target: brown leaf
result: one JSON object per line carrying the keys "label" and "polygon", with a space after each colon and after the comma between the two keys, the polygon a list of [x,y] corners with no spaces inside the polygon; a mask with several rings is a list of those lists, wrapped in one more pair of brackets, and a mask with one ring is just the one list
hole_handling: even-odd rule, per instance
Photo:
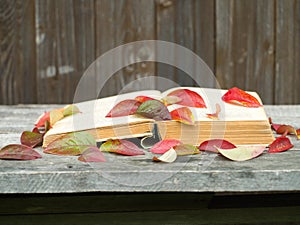
{"label": "brown leaf", "polygon": [[195,123],[194,117],[191,110],[187,107],[183,107],[176,109],[170,112],[173,121],[174,120],[183,123],[183,124],[192,125]]}
{"label": "brown leaf", "polygon": [[155,145],[154,144],[150,150],[152,153],[157,154],[163,154],[170,149],[180,144],[182,144],[182,142],[176,139],[166,139],[162,140],[158,142]]}
{"label": "brown leaf", "polygon": [[145,152],[133,143],[129,141],[125,140],[115,139],[117,140],[109,140],[104,143],[100,146],[100,150],[103,152],[107,152],[116,153],[118,154],[130,156],[143,155],[145,154]]}
{"label": "brown leaf", "polygon": [[202,97],[197,93],[188,89],[182,88],[184,89],[178,89],[173,91],[166,96],[175,96],[181,99],[182,100],[176,103],[177,104],[178,104],[186,106],[201,108],[206,108],[206,105]]}
{"label": "brown leaf", "polygon": [[292,148],[293,146],[289,139],[285,135],[287,134],[285,134],[281,136],[276,138],[269,146],[268,154],[269,153],[276,153],[286,151]]}
{"label": "brown leaf", "polygon": [[160,121],[161,120],[171,120],[171,116],[166,106],[161,102],[157,100],[149,100],[145,102],[144,102],[140,105],[136,111],[136,114],[149,118]]}
{"label": "brown leaf", "polygon": [[21,144],[25,145],[29,147],[33,147],[41,145],[43,141],[43,137],[44,135],[40,133],[27,131],[24,131],[21,135],[21,136],[20,140]]}
{"label": "brown leaf", "polygon": [[124,100],[115,105],[106,116],[107,117],[118,117],[131,115],[135,113],[137,109],[140,105],[141,104],[140,102],[136,100],[128,99],[129,100]]}
{"label": "brown leaf", "polygon": [[242,145],[244,146],[239,146],[235,148],[231,149],[225,149],[217,148],[219,153],[227,158],[232,160],[235,161],[245,161],[257,157],[263,153],[266,147],[265,145],[258,145],[252,146],[248,145]]}
{"label": "brown leaf", "polygon": [[218,152],[217,148],[224,149],[231,149],[236,148],[236,146],[230,142],[226,140],[222,139],[212,139],[202,142],[199,146],[199,150],[204,151],[208,151],[218,153]]}
{"label": "brown leaf", "polygon": [[162,155],[158,157],[156,156],[153,157],[153,161],[160,162],[162,162],[171,163],[175,161],[177,157],[177,155],[176,151],[172,148],[171,148]]}
{"label": "brown leaf", "polygon": [[32,160],[40,158],[42,158],[42,156],[36,151],[31,148],[33,147],[24,146],[26,145],[15,144],[11,144],[4,147],[0,150],[0,159],[19,160]]}
{"label": "brown leaf", "polygon": [[254,108],[263,106],[261,104],[255,97],[248,93],[236,87],[234,87],[230,89],[222,96],[222,99],[224,102],[236,105],[247,107],[252,107]]}
{"label": "brown leaf", "polygon": [[84,162],[105,162],[106,160],[102,152],[96,146],[92,146],[87,148],[82,152],[82,153],[78,160]]}
{"label": "brown leaf", "polygon": [[199,154],[200,154],[200,152],[198,148],[190,144],[179,144],[174,147],[174,149],[176,152],[178,156],[188,155]]}

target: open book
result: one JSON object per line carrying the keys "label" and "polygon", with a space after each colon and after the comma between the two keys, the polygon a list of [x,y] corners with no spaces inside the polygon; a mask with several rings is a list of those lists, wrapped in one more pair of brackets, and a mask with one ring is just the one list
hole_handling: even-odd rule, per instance
{"label": "open book", "polygon": [[[97,141],[104,141],[110,139],[120,139],[138,137],[152,136],[154,131],[155,126],[161,139],[172,138],[179,139],[184,143],[197,145],[206,140],[218,138],[227,140],[237,145],[246,144],[270,144],[274,139],[269,122],[263,107],[253,108],[244,107],[225,103],[221,98],[227,90],[214,89],[194,87],[185,87],[199,94],[203,99],[206,104],[207,108],[201,108],[189,107],[194,115],[195,121],[195,125],[187,125],[173,120],[159,121],[134,115],[111,118],[105,117],[112,108],[118,103],[123,100],[132,99],[140,95],[147,96],[157,99],[161,99],[171,92],[179,88],[172,88],[162,93],[156,90],[146,90],[129,93],[78,103],[76,104],[81,113],[66,117],[54,124],[53,128],[48,131],[44,137],[44,141],[43,146],[47,146],[51,142],[62,135],[68,133],[86,131],[90,133],[95,137]],[[218,120],[214,120],[208,117],[207,114],[213,114],[216,110],[216,103],[220,104],[221,110]],[[168,106],[169,111],[181,107],[181,105],[175,104]],[[256,92],[247,92],[253,96],[261,103],[261,100]]]}

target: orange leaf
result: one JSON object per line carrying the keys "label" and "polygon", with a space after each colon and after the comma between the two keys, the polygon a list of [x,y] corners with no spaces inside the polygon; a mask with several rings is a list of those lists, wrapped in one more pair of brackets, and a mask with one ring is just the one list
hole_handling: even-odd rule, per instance
{"label": "orange leaf", "polygon": [[234,87],[230,89],[222,96],[222,99],[224,102],[236,105],[247,107],[252,107],[254,108],[262,106],[261,104],[255,97],[248,93],[236,87]]}
{"label": "orange leaf", "polygon": [[182,142],[176,139],[164,139],[164,140],[157,142],[155,145],[154,144],[150,150],[152,153],[159,154],[163,154],[172,148],[180,144],[182,144]]}
{"label": "orange leaf", "polygon": [[45,126],[45,122],[47,121],[50,122],[50,112],[44,112],[37,120],[35,123],[35,127],[38,128],[43,127]]}
{"label": "orange leaf", "polygon": [[197,93],[188,89],[177,89],[179,90],[172,91],[172,92],[167,95],[170,96],[175,96],[180,98],[182,100],[178,102],[175,104],[178,104],[186,106],[201,108],[206,108],[206,105],[202,97]]}
{"label": "orange leaf", "polygon": [[207,117],[214,120],[218,120],[219,118],[219,113],[221,112],[221,108],[219,104],[217,102],[216,105],[216,112],[212,114],[207,114]]}
{"label": "orange leaf", "polygon": [[194,117],[191,110],[187,107],[182,107],[177,109],[176,109],[170,112],[172,119],[173,120],[189,125],[193,125],[195,122]]}
{"label": "orange leaf", "polygon": [[156,99],[146,96],[137,96],[136,98],[135,96],[135,100],[141,103],[142,103],[149,100],[154,100]]}
{"label": "orange leaf", "polygon": [[107,117],[115,117],[126,116],[134,114],[141,103],[139,101],[130,99],[128,100],[124,100],[115,105],[106,116]]}

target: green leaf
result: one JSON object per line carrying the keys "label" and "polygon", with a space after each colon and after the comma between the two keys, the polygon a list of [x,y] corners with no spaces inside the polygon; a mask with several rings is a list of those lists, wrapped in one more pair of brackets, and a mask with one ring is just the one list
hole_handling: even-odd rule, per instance
{"label": "green leaf", "polygon": [[217,148],[218,152],[225,157],[234,161],[245,161],[257,157],[263,153],[266,147],[265,145],[257,145],[253,146],[247,145],[242,145],[244,146],[239,146],[235,148],[231,149],[223,149]]}
{"label": "green leaf", "polygon": [[20,140],[21,144],[31,147],[34,147],[42,144],[43,140],[43,134],[35,132],[25,131],[21,134],[21,136]]}
{"label": "green leaf", "polygon": [[106,161],[104,156],[102,152],[100,151],[98,147],[93,146],[91,147],[86,148],[78,159],[79,161],[86,162],[104,162]]}
{"label": "green leaf", "polygon": [[136,114],[149,118],[160,121],[161,120],[171,120],[171,116],[167,108],[161,101],[155,100],[149,100],[144,102],[138,107],[137,111],[136,109]]}
{"label": "green leaf", "polygon": [[178,156],[189,155],[195,154],[199,154],[200,152],[200,150],[196,147],[190,144],[182,144],[175,146],[174,149],[176,152]]}
{"label": "green leaf", "polygon": [[116,139],[118,140],[109,140],[104,143],[100,146],[100,150],[103,152],[108,152],[115,153],[123,155],[132,156],[139,155],[143,155],[145,154],[144,151],[134,144],[135,143],[129,142],[131,141]]}
{"label": "green leaf", "polygon": [[73,105],[68,105],[65,107],[64,107],[63,111],[63,115],[64,117],[72,115],[80,112],[79,108],[75,105],[71,104]]}
{"label": "green leaf", "polygon": [[44,153],[54,154],[59,155],[78,155],[82,153],[87,147],[96,146],[96,142],[93,136],[86,132],[82,132],[78,133],[73,133],[67,134],[57,139],[52,142],[45,148]]}
{"label": "green leaf", "polygon": [[25,145],[16,144],[12,144],[4,147],[0,150],[0,159],[20,160],[32,160],[36,159],[41,158],[43,157],[36,151],[32,149],[32,147],[25,146]]}

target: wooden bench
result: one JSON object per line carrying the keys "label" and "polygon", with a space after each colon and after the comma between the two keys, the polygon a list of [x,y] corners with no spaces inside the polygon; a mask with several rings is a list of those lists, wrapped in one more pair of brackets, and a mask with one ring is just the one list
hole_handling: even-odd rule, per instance
{"label": "wooden bench", "polygon": [[[216,155],[205,153],[188,157],[184,157],[171,164],[152,163],[146,156],[132,157],[124,157],[111,154],[106,155],[108,162],[93,164],[79,162],[76,157],[68,157],[43,154],[43,158],[32,161],[0,161],[0,224],[86,224],[237,224],[300,224],[300,141],[291,136],[294,148],[286,152],[275,154],[265,154],[255,159],[243,162],[233,162]],[[0,106],[0,147],[13,143],[18,143],[22,131],[31,129],[36,118],[43,112],[50,109],[61,107],[57,105],[20,105],[16,106]],[[272,117],[273,122],[291,124],[300,129],[300,106],[265,106],[268,116]]]}

